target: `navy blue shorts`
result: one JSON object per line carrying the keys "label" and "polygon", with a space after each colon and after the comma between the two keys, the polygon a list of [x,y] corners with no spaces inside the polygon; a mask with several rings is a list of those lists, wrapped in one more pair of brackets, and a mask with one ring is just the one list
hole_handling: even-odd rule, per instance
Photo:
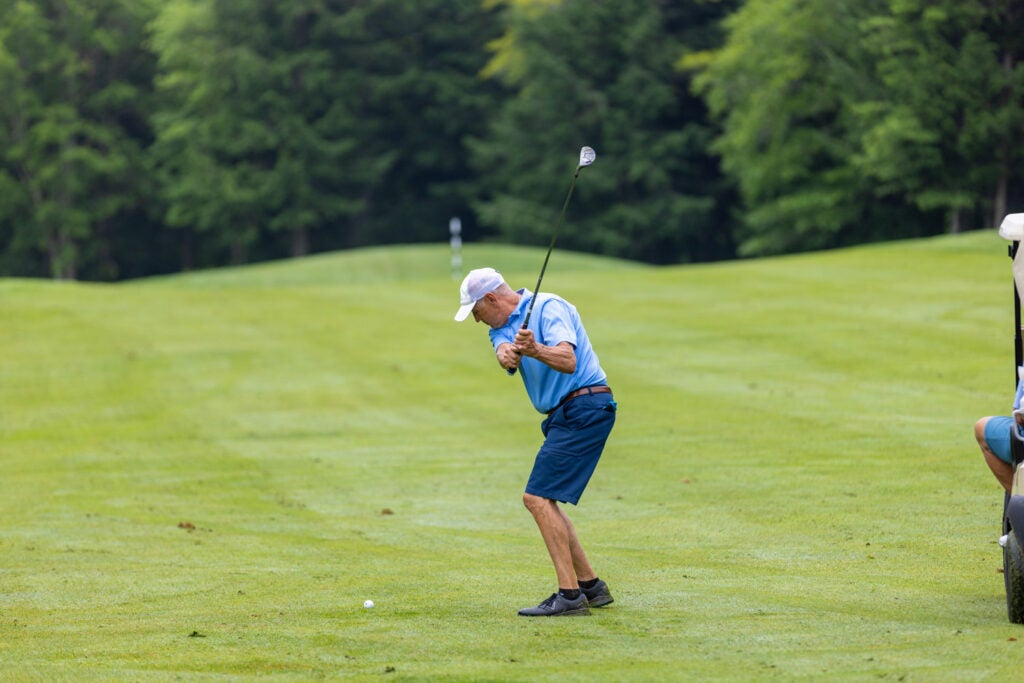
{"label": "navy blue shorts", "polygon": [[566,503],[577,504],[596,467],[615,421],[617,406],[610,392],[575,397],[557,409],[542,423],[541,428],[546,438],[536,457],[526,488],[526,493]]}

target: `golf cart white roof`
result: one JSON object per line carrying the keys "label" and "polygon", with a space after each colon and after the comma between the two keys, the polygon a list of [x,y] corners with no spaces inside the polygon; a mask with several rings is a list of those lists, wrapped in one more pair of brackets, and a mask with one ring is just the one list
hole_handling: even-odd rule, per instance
{"label": "golf cart white roof", "polygon": [[1024,241],[1024,213],[1017,213],[1015,214],[1008,214],[1003,220],[999,228],[999,235],[1007,240],[1014,241]]}

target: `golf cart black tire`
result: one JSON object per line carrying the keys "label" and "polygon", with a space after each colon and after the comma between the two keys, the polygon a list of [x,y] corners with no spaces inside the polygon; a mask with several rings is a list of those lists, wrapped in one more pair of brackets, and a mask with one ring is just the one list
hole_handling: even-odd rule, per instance
{"label": "golf cart black tire", "polygon": [[1010,622],[1018,624],[1024,623],[1024,556],[1019,542],[1015,533],[1011,530],[1007,537],[1006,543],[1003,549],[1004,557],[1004,578],[1005,582],[1008,616]]}

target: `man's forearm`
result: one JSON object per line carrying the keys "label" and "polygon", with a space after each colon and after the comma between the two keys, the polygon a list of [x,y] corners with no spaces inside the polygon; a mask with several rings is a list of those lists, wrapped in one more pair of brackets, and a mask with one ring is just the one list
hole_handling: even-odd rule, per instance
{"label": "man's forearm", "polygon": [[563,342],[555,346],[547,346],[538,344],[534,344],[531,350],[534,352],[531,356],[559,372],[570,374],[574,372],[576,368],[576,359],[575,350],[573,346],[567,342]]}

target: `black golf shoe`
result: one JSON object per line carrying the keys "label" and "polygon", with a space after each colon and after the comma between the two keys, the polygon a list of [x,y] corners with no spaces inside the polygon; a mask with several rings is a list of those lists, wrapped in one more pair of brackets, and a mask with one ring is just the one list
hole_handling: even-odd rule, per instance
{"label": "black golf shoe", "polygon": [[608,586],[604,581],[599,579],[597,583],[592,587],[588,589],[581,588],[581,592],[586,598],[590,607],[596,608],[611,604],[614,600],[611,595]]}
{"label": "black golf shoe", "polygon": [[581,616],[590,614],[587,598],[582,592],[576,599],[570,600],[557,592],[535,607],[521,609],[518,613],[521,616]]}

